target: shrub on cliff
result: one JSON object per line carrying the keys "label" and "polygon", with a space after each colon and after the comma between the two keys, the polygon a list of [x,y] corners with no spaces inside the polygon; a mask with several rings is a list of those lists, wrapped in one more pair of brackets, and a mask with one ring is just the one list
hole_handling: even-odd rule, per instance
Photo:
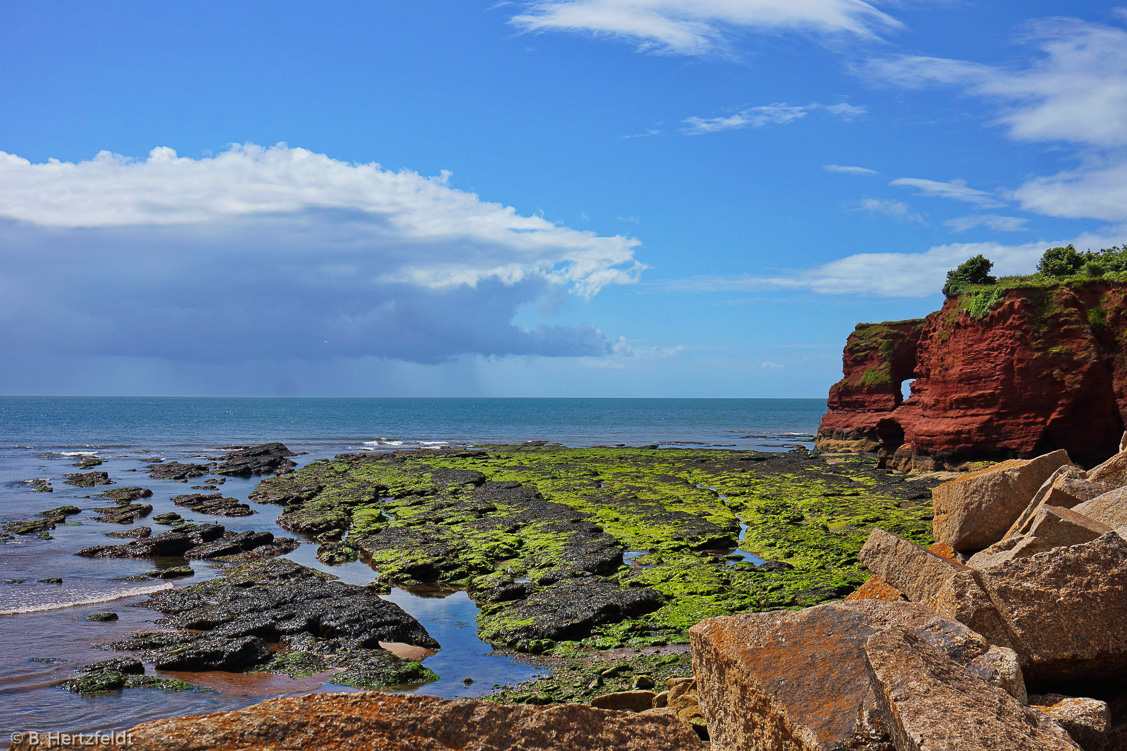
{"label": "shrub on cliff", "polygon": [[1056,247],[1047,249],[1038,263],[1037,269],[1038,273],[1049,277],[1058,278],[1076,275],[1084,267],[1086,260],[1085,255],[1078,252],[1073,245],[1070,244],[1064,247]]}
{"label": "shrub on cliff", "polygon": [[942,291],[946,297],[956,297],[962,294],[969,286],[995,283],[996,279],[989,273],[994,263],[980,254],[969,259],[947,273],[947,279]]}

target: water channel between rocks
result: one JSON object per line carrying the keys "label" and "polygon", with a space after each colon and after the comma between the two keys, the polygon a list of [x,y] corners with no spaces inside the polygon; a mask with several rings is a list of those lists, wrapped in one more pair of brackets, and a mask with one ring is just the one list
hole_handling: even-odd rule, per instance
{"label": "water channel between rocks", "polygon": [[[31,518],[40,511],[72,503],[85,510],[67,521],[81,524],[58,526],[49,541],[21,535],[0,548],[0,719],[0,738],[18,729],[69,732],[127,728],[147,720],[212,712],[243,707],[271,697],[321,691],[354,691],[331,683],[331,674],[298,679],[269,674],[207,673],[159,673],[211,688],[207,691],[168,692],[152,689],[132,689],[90,697],[79,696],[52,685],[73,675],[74,669],[115,655],[96,646],[121,639],[133,631],[151,629],[159,613],[134,606],[158,588],[189,586],[221,574],[221,568],[205,562],[190,561],[195,576],[171,584],[159,581],[130,583],[112,581],[163,566],[183,565],[183,560],[86,559],[73,554],[85,547],[123,542],[103,535],[135,526],[152,526],[152,515],[174,511],[189,521],[218,523],[233,531],[256,530],[301,539],[301,546],[285,557],[335,576],[345,583],[363,585],[375,580],[375,571],[360,562],[330,567],[316,560],[316,543],[276,526],[281,507],[254,503],[247,497],[261,479],[229,478],[218,491],[248,504],[257,512],[247,517],[219,518],[175,506],[170,498],[187,492],[204,477],[186,483],[148,478],[143,463],[156,453],[108,449],[96,452],[115,485],[83,489],[63,484],[63,475],[77,471],[75,455],[8,449],[0,460],[0,521]],[[464,591],[410,591],[395,588],[385,597],[415,617],[443,648],[422,661],[440,680],[402,689],[448,698],[481,696],[497,685],[521,682],[544,671],[507,655],[497,654],[476,636],[477,607]],[[88,509],[113,505],[110,501],[91,498],[105,489],[134,485],[152,489],[153,513],[129,526],[99,522]],[[164,459],[203,462],[223,453],[194,451],[185,453],[163,452]],[[35,477],[50,477],[54,493],[36,493],[20,482]],[[117,622],[86,622],[87,615],[110,611],[119,614]],[[295,457],[301,464],[335,453],[322,451]],[[39,579],[61,577],[62,584],[41,583]]]}

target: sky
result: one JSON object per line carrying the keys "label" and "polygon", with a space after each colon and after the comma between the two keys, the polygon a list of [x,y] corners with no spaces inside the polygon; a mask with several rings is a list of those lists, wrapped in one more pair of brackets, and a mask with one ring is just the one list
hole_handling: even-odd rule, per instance
{"label": "sky", "polygon": [[0,394],[104,395],[607,397],[822,397],[841,374],[841,348],[856,323],[921,317],[940,307],[946,271],[980,252],[995,262],[995,274],[1031,273],[1045,248],[1065,244],[1096,249],[1127,242],[1127,9],[1105,2],[941,0],[411,0],[152,3],[4,0],[0,10]]}

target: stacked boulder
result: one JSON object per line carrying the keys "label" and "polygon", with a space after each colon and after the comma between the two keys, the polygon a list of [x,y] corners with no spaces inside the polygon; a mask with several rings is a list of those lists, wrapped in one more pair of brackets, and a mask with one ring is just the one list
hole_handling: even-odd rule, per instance
{"label": "stacked boulder", "polygon": [[1088,472],[1073,465],[1064,451],[1032,459],[1003,462],[933,489],[935,545],[926,548],[875,528],[859,556],[874,576],[845,602],[804,609],[708,619],[690,630],[698,696],[715,748],[726,751],[862,749],[866,751],[931,751],[971,749],[1083,749],[1087,751],[1127,750],[1127,450]]}

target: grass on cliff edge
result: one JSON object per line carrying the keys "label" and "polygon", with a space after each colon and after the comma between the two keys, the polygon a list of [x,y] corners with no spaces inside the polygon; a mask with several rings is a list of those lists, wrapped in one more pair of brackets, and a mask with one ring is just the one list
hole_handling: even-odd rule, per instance
{"label": "grass on cliff edge", "polygon": [[[868,577],[856,556],[874,525],[923,544],[930,542],[931,498],[926,487],[889,476],[866,457],[827,460],[798,451],[780,454],[735,451],[537,446],[502,446],[478,452],[424,451],[338,457],[262,483],[259,498],[288,504],[283,516],[293,528],[321,534],[323,560],[366,560],[378,572],[381,585],[433,584],[467,588],[481,607],[478,624],[482,638],[497,647],[576,658],[624,647],[638,649],[686,643],[688,627],[707,617],[815,604],[842,597]],[[561,578],[583,573],[585,544],[608,541],[632,555],[597,574],[617,587],[645,587],[662,594],[660,607],[645,614],[605,621],[570,639],[524,639],[530,618],[520,616],[520,606]],[[491,481],[535,489],[545,501],[562,506],[602,534],[570,537],[555,518],[531,517],[518,505],[481,501],[473,487],[442,480],[442,470],[474,470]],[[525,596],[498,601],[488,595],[496,586],[528,578]],[[773,562],[765,567],[732,559],[741,524],[746,528],[738,547]]]}

